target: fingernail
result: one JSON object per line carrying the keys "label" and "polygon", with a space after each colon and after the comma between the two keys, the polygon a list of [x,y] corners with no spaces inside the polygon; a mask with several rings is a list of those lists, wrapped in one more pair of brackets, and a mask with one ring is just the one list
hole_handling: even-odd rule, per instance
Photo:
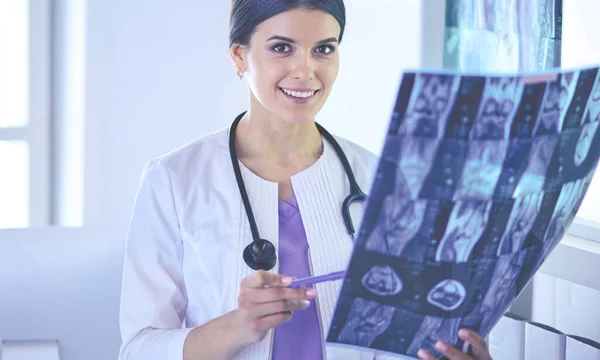
{"label": "fingernail", "polygon": [[309,296],[315,296],[316,294],[316,290],[312,288],[310,290],[309,288],[306,292],[306,295]]}
{"label": "fingernail", "polygon": [[287,285],[288,285],[292,282],[292,278],[290,277],[283,277],[281,281],[282,281],[282,284]]}
{"label": "fingernail", "polygon": [[445,352],[448,348],[448,347],[445,343],[438,341],[435,345],[436,349],[440,351]]}
{"label": "fingernail", "polygon": [[417,354],[421,360],[427,359],[428,357],[425,351],[421,349],[420,349]]}
{"label": "fingernail", "polygon": [[459,335],[460,336],[465,338],[468,337],[469,333],[468,331],[464,329],[460,329],[458,333]]}
{"label": "fingernail", "polygon": [[303,300],[302,303],[304,307],[305,308],[306,308],[310,305],[310,301],[306,300]]}

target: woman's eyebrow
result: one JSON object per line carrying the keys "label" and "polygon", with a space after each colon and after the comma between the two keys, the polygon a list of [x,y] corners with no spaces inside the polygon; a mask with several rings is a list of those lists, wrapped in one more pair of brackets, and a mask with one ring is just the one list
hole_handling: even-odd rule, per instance
{"label": "woman's eyebrow", "polygon": [[322,40],[317,43],[317,45],[320,45],[333,42],[338,42],[338,39],[334,37],[330,37],[332,38],[329,38]]}
{"label": "woman's eyebrow", "polygon": [[266,41],[278,40],[287,42],[291,43],[295,43],[295,41],[293,39],[281,36],[276,35],[271,37]]}
{"label": "woman's eyebrow", "polygon": [[[290,43],[294,43],[296,42],[292,39],[287,37],[275,35],[267,39],[267,41],[277,40],[282,41],[283,41]],[[324,43],[338,42],[337,38],[333,37],[318,41],[316,45],[326,44]]]}

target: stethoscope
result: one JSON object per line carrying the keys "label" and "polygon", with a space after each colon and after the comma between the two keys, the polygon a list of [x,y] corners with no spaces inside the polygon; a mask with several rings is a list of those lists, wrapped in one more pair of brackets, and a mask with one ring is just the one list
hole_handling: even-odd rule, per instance
{"label": "stethoscope", "polygon": [[[243,252],[243,256],[244,260],[249,267],[255,270],[270,270],[275,266],[277,258],[275,247],[270,241],[261,238],[257,226],[245,187],[241,173],[235,147],[235,134],[237,126],[245,113],[245,111],[235,119],[230,128],[229,137],[229,146],[231,159],[236,178],[237,183],[249,223],[253,239],[252,243],[247,246]],[[348,233],[353,237],[355,230],[352,219],[350,215],[350,205],[355,201],[364,202],[366,198],[365,194],[360,188],[356,180],[348,160],[340,146],[331,134],[320,125],[316,123],[319,133],[331,144],[335,151],[343,166],[350,185],[350,193],[343,202],[342,207],[342,215]]]}

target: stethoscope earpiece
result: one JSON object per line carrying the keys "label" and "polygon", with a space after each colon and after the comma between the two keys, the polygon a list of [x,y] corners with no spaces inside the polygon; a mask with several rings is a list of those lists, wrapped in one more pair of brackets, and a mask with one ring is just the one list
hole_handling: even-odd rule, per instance
{"label": "stethoscope earpiece", "polygon": [[271,270],[275,265],[277,258],[274,245],[271,242],[264,239],[260,239],[252,242],[244,249],[243,256],[246,263],[254,270]]}

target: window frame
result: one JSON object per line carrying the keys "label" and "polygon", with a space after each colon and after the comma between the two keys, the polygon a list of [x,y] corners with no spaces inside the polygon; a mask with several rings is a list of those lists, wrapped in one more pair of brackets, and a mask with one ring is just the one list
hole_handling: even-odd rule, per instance
{"label": "window frame", "polygon": [[28,103],[28,122],[23,126],[0,128],[0,141],[25,141],[29,148],[29,193],[29,210],[28,227],[35,227],[50,225],[52,179],[51,174],[52,149],[51,142],[52,94],[52,43],[53,39],[52,30],[52,0],[28,0],[28,7]]}

